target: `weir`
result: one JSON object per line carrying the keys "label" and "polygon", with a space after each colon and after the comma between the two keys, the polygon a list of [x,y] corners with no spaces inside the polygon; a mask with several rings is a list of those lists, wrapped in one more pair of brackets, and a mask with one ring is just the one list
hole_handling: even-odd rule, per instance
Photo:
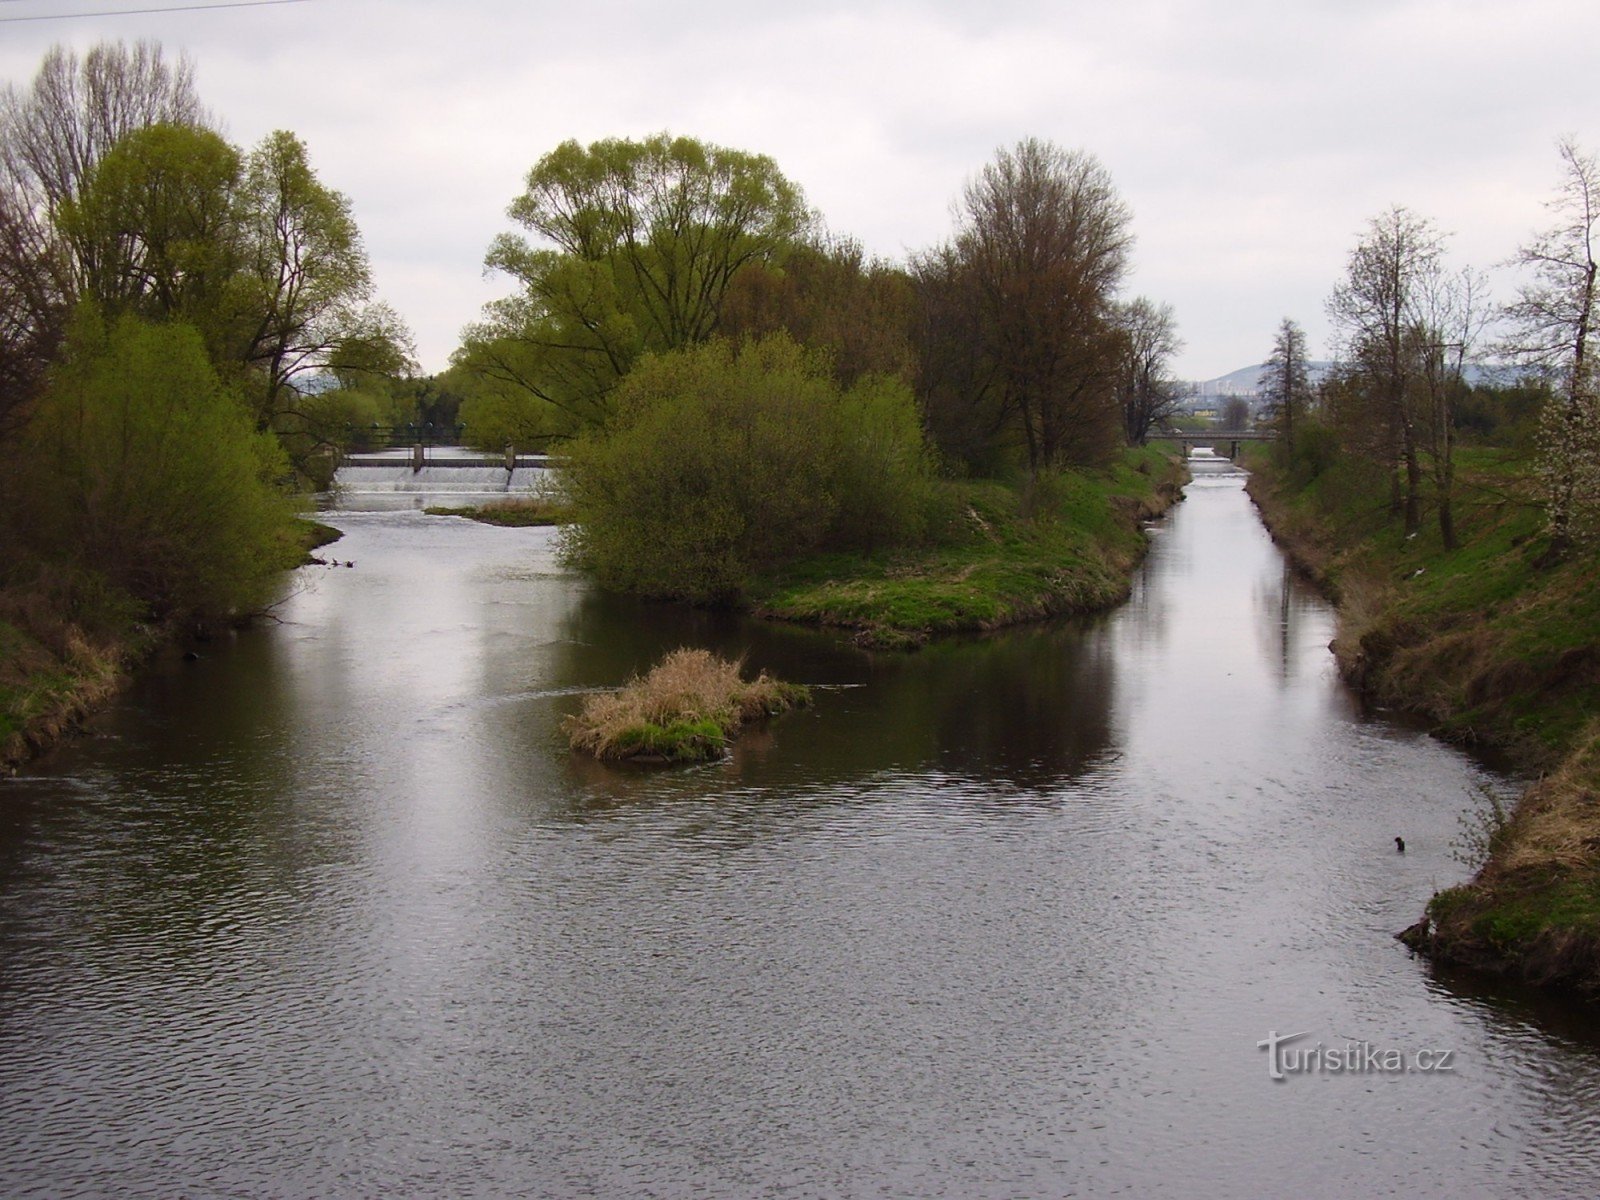
{"label": "weir", "polygon": [[334,485],[337,490],[353,494],[406,493],[501,494],[535,493],[547,486],[548,470],[544,466],[519,465],[509,471],[503,466],[450,463],[429,463],[416,469],[407,461],[384,463],[346,463],[335,472]]}

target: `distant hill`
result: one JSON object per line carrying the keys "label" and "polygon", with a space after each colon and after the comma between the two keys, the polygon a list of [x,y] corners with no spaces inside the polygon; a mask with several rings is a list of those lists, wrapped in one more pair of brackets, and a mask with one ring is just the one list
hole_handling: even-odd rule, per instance
{"label": "distant hill", "polygon": [[[1266,368],[1264,363],[1240,368],[1211,380],[1190,382],[1187,386],[1193,388],[1193,400],[1190,406],[1205,407],[1221,398],[1234,397],[1255,400],[1260,394],[1259,378]],[[1468,365],[1464,372],[1467,382],[1475,386],[1484,383],[1506,384],[1515,380],[1519,372],[1518,368],[1498,365]],[[1318,385],[1338,365],[1331,361],[1312,361],[1307,364],[1308,378],[1312,386]]]}

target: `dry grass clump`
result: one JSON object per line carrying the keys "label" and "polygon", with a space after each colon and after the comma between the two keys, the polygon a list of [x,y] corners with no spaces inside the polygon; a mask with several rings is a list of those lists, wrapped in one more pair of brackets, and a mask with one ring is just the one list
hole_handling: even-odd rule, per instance
{"label": "dry grass clump", "polygon": [[633,679],[619,691],[586,697],[581,710],[562,723],[572,748],[602,759],[638,759],[668,761],[695,761],[719,757],[740,726],[810,702],[807,688],[770,679],[764,672],[751,682],[740,678],[741,662],[722,659],[704,650],[681,648],[670,653],[644,677]]}

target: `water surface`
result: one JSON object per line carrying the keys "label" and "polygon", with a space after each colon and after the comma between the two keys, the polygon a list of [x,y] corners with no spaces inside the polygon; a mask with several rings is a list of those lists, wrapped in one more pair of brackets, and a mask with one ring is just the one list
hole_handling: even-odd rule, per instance
{"label": "water surface", "polygon": [[[83,738],[0,787],[0,1191],[8,1196],[1065,1196],[1589,1195],[1600,1182],[1600,1054],[1582,1013],[1433,973],[1392,940],[1437,888],[1463,876],[1450,845],[1477,786],[1510,786],[1417,730],[1362,710],[1333,674],[1329,608],[1290,574],[1230,472],[1206,469],[1158,532],[1130,603],[1105,619],[937,644],[914,656],[867,655],[822,632],[604,597],[559,566],[552,530],[494,528],[408,511],[337,511],[339,567],[303,569],[268,625],[151,671]],[[614,686],[679,644],[707,646],[816,688],[816,705],[746,737],[728,762],[685,770],[612,769],[572,758],[557,729],[585,690]],[[1451,1052],[1451,1072],[1301,1074],[1274,1083],[1262,1039],[1305,1031],[1297,1045]]]}

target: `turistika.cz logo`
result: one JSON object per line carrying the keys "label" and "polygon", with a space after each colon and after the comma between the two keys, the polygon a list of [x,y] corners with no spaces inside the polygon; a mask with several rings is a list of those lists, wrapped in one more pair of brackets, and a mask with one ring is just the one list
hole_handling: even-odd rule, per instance
{"label": "turistika.cz logo", "polygon": [[1283,1034],[1271,1031],[1267,1038],[1257,1043],[1257,1047],[1268,1051],[1268,1077],[1277,1082],[1296,1075],[1369,1075],[1427,1073],[1451,1073],[1454,1069],[1454,1050],[1421,1049],[1408,1053],[1400,1049],[1380,1047],[1366,1041],[1347,1041],[1339,1045],[1330,1046],[1320,1041],[1310,1045],[1291,1045],[1312,1035],[1308,1032]]}

